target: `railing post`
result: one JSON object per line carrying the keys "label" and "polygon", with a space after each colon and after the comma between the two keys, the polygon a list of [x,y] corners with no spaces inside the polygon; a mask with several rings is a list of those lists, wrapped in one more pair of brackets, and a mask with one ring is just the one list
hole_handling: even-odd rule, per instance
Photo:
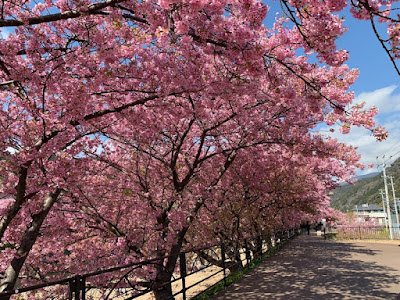
{"label": "railing post", "polygon": [[247,267],[249,267],[251,260],[250,251],[248,247],[248,244],[247,239],[244,239],[245,247],[245,251],[247,263]]}
{"label": "railing post", "polygon": [[68,300],[72,300],[72,290],[71,281],[68,281],[68,293],[69,291],[68,296]]}
{"label": "railing post", "polygon": [[78,275],[76,275],[76,276],[70,279],[69,282],[69,295],[68,299],[70,300],[74,299],[75,300],[80,300],[79,297],[79,292],[78,279]]}
{"label": "railing post", "polygon": [[186,300],[186,285],[185,278],[187,274],[186,273],[186,260],[185,253],[180,253],[180,271],[182,283],[182,286],[183,300]]}
{"label": "railing post", "polygon": [[226,279],[226,273],[225,256],[225,247],[223,241],[221,241],[221,256],[223,268],[223,276],[224,284],[225,288],[227,286]]}
{"label": "railing post", "polygon": [[273,233],[271,237],[271,244],[273,243],[272,247],[271,248],[271,249],[275,247],[276,245],[276,235],[275,230],[274,228]]}
{"label": "railing post", "polygon": [[80,300],[80,277],[81,276],[77,275],[75,277],[75,295],[74,299],[76,300]]}
{"label": "railing post", "polygon": [[259,236],[258,236],[259,252],[260,259],[263,255],[263,248],[262,250],[263,246],[263,239],[261,235]]}
{"label": "railing post", "polygon": [[86,300],[86,278],[85,276],[81,276],[81,286],[82,296],[82,300]]}
{"label": "railing post", "polygon": [[71,300],[72,300],[74,295],[76,291],[76,277],[72,278],[74,279],[70,279],[68,283],[69,287],[69,295],[68,299]]}
{"label": "railing post", "polygon": [[85,294],[86,282],[85,277],[80,275],[76,275],[74,278],[69,281],[69,295],[68,299],[70,300],[74,299],[75,300],[85,300]]}

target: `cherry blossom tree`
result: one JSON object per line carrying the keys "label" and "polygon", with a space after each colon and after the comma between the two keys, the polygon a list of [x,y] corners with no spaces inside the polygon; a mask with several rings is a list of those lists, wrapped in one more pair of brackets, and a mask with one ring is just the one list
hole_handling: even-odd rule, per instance
{"label": "cherry blossom tree", "polygon": [[[171,255],[152,277],[148,275],[148,286],[154,290],[159,299],[171,298],[171,287],[165,284],[171,277],[179,251],[186,246],[187,233],[193,222],[204,223],[213,217],[209,214],[199,214],[206,207],[214,212],[212,196],[224,186],[226,172],[236,163],[258,158],[250,154],[253,149],[270,153],[273,161],[289,151],[275,151],[274,147],[286,145],[296,160],[306,161],[320,177],[314,179],[319,192],[312,204],[326,201],[320,192],[331,184],[329,176],[347,179],[360,159],[352,149],[314,133],[315,125],[324,122],[329,125],[340,122],[344,134],[354,125],[369,128],[378,139],[385,137],[386,132],[372,121],[377,109],[365,110],[360,106],[350,106],[354,95],[348,91],[358,74],[344,65],[348,54],[335,48],[335,40],[343,31],[340,19],[331,13],[338,10],[335,3],[326,3],[321,11],[309,1],[311,19],[299,13],[300,22],[291,29],[284,26],[285,19],[278,19],[271,30],[261,24],[269,8],[259,1],[130,1],[126,0],[84,1],[49,1],[36,3],[26,2],[21,4],[8,1],[2,3],[0,26],[13,29],[7,38],[0,40],[1,124],[0,136],[2,193],[13,199],[1,208],[0,235],[2,245],[13,245],[2,252],[1,263],[4,274],[0,290],[12,290],[21,271],[40,278],[56,271],[74,273],[81,272],[72,260],[88,245],[93,249],[86,261],[97,257],[95,265],[87,264],[87,268],[102,268],[112,248],[114,264],[140,257]],[[322,67],[308,61],[311,50],[317,51]],[[42,263],[46,261],[65,261],[65,270],[57,270],[56,264]],[[290,168],[289,160],[282,159],[283,166]],[[287,3],[302,12],[297,3]],[[297,56],[298,49],[305,50],[305,55]],[[293,208],[293,216],[301,209]]]}
{"label": "cherry blossom tree", "polygon": [[[400,49],[400,18],[398,12],[399,8],[399,4],[397,0],[382,1],[362,0],[354,0],[348,2],[343,0],[329,1],[321,3],[318,1],[303,1],[281,0],[282,7],[284,8],[285,15],[294,23],[297,29],[297,34],[301,36],[302,42],[306,50],[315,50],[319,54],[321,59],[331,63],[340,63],[347,55],[344,50],[340,59],[338,56],[332,56],[332,51],[335,51],[335,41],[346,29],[342,26],[343,18],[339,15],[331,13],[342,12],[348,7],[350,11],[351,16],[359,20],[368,20],[371,24],[372,31],[370,35],[375,35],[392,63],[394,68],[398,75],[400,75],[400,71],[397,60],[399,59]],[[386,32],[382,29],[386,24]]]}
{"label": "cherry blossom tree", "polygon": [[[219,43],[217,37],[214,44],[205,43],[208,33],[202,21],[208,15],[198,12],[199,6],[183,6],[182,14],[188,17],[198,15],[200,28],[192,25],[193,33],[170,38],[174,33],[168,33],[170,17],[164,14],[165,10],[157,4],[133,8],[137,3],[116,7],[117,0],[93,4],[58,2],[40,3],[33,7],[28,2],[20,7],[10,2],[4,3],[3,8],[4,26],[15,26],[19,27],[6,40],[2,40],[2,78],[4,82],[3,102],[2,141],[3,164],[2,173],[4,194],[15,195],[15,201],[4,214],[0,228],[1,237],[24,205],[30,204],[40,206],[40,198],[50,199],[44,213],[37,216],[36,234],[48,212],[66,186],[64,180],[70,169],[74,169],[74,160],[86,146],[98,148],[102,141],[92,136],[118,120],[116,114],[153,100],[202,89],[205,80],[188,71],[204,64],[200,62],[203,50],[213,54]],[[20,268],[35,239],[26,237],[31,242],[18,253]],[[208,14],[222,15],[221,5],[210,5]],[[237,18],[227,18],[227,24],[220,20],[220,26],[229,28],[230,21],[237,22]],[[19,273],[13,267],[9,276],[14,277]],[[134,15],[151,15],[150,21]],[[229,46],[228,38],[224,38],[223,47]],[[198,81],[199,85],[195,88],[192,81]],[[201,32],[204,37],[197,36],[196,31]],[[110,28],[108,37],[104,28]],[[207,76],[206,70],[198,75]],[[49,13],[52,8],[60,12]],[[206,63],[209,59],[209,54],[204,57]],[[14,182],[18,183],[14,190]]]}
{"label": "cherry blossom tree", "polygon": [[[337,185],[333,179],[346,173],[349,166],[341,165],[336,161],[332,159],[337,145],[328,141],[329,146],[322,143],[316,149],[317,154],[311,156],[307,153],[301,152],[285,145],[275,146],[267,152],[255,153],[252,148],[252,159],[232,166],[224,180],[228,181],[222,186],[223,190],[219,192],[222,197],[228,199],[219,203],[212,212],[215,217],[209,222],[202,223],[201,218],[197,221],[201,224],[200,228],[209,228],[204,239],[211,239],[210,235],[237,242],[239,240],[249,239],[253,240],[260,235],[271,235],[274,230],[285,229],[297,227],[306,220],[320,219],[327,216],[327,211],[330,211],[327,191]],[[201,214],[211,210],[207,206],[202,209]],[[201,230],[194,225],[194,232],[201,232]],[[350,152],[354,150],[347,148]]]}
{"label": "cherry blossom tree", "polygon": [[[398,75],[400,75],[400,69],[397,61],[400,57],[400,15],[398,14],[399,6],[398,1],[351,1],[351,12],[354,17],[361,20],[368,20],[370,21],[373,32],[391,61]],[[386,33],[383,33],[380,28],[379,23],[386,25]]]}

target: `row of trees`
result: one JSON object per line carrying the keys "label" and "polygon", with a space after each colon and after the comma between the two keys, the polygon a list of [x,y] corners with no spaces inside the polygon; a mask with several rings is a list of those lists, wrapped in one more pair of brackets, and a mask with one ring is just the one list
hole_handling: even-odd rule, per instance
{"label": "row of trees", "polygon": [[[170,280],[179,252],[219,238],[246,237],[276,228],[288,228],[325,213],[328,206],[327,190],[335,186],[337,180],[348,180],[360,164],[355,150],[315,131],[319,123],[330,125],[340,122],[345,134],[351,125],[364,126],[379,139],[385,138],[386,132],[372,121],[377,109],[365,110],[360,105],[350,106],[354,95],[348,90],[358,74],[343,64],[347,57],[346,52],[335,48],[335,39],[344,32],[341,19],[332,13],[344,9],[345,1],[281,1],[294,27],[285,27],[286,19],[277,19],[272,29],[261,24],[269,8],[260,1],[153,1],[108,0],[103,1],[47,0],[39,3],[6,1],[1,2],[0,27],[10,27],[12,31],[7,38],[0,40],[0,79],[2,108],[0,118],[0,173],[3,198],[0,203],[1,273],[1,291],[13,289],[18,279],[28,282],[40,281],[151,257],[170,255],[162,267],[142,275],[158,299],[171,299],[171,286],[164,284]],[[354,7],[356,16],[368,8],[359,2]],[[313,51],[317,54],[320,65],[308,61]],[[390,39],[395,57],[396,37],[394,32]],[[299,49],[307,54],[298,56]]]}

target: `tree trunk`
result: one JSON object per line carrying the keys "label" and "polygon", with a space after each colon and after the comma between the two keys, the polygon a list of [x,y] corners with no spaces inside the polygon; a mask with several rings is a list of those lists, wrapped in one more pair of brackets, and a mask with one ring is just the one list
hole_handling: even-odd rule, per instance
{"label": "tree trunk", "polygon": [[226,249],[226,256],[229,258],[230,262],[226,262],[225,264],[226,268],[231,272],[229,273],[234,273],[242,269],[243,268],[243,264],[241,260],[240,251],[240,243],[239,245],[236,241],[235,245],[233,241],[230,241],[225,244]]}
{"label": "tree trunk", "polygon": [[172,292],[172,287],[170,282],[169,281],[171,280],[171,276],[169,274],[164,280],[165,284],[159,288],[155,290],[153,290],[155,297],[156,300],[174,300],[174,298]]}
{"label": "tree trunk", "polygon": [[[221,259],[212,257],[212,256],[208,254],[203,251],[199,251],[195,253],[200,257],[213,265],[223,268],[224,264]],[[236,263],[231,261],[227,261],[229,262],[225,262],[225,267],[230,270],[234,270],[235,268]]]}
{"label": "tree trunk", "polygon": [[254,252],[255,257],[261,257],[262,255],[263,240],[262,236],[258,236],[255,241],[255,254]]}
{"label": "tree trunk", "polygon": [[32,216],[32,221],[28,228],[26,229],[22,238],[21,239],[20,245],[10,264],[6,270],[4,277],[0,283],[0,292],[8,291],[12,291],[18,278],[20,272],[25,262],[28,255],[36,241],[40,231],[43,222],[47,216],[58,197],[61,192],[61,189],[57,189],[54,193],[52,193],[45,199],[42,211]]}
{"label": "tree trunk", "polygon": [[183,227],[178,235],[177,243],[172,246],[165,266],[163,264],[163,259],[158,267],[157,274],[153,283],[152,281],[151,287],[157,300],[173,300],[174,298],[172,292],[171,280],[182,246],[184,237],[189,227]]}
{"label": "tree trunk", "polygon": [[171,251],[171,255],[167,259],[166,267],[163,263],[165,260],[161,260],[158,266],[157,274],[155,279],[151,286],[155,296],[156,300],[167,300],[174,299],[172,292],[171,280],[172,276],[178,257],[182,245],[174,245]]}
{"label": "tree trunk", "polygon": [[30,162],[27,167],[21,167],[19,173],[19,178],[17,186],[15,187],[16,191],[16,196],[15,201],[7,210],[7,211],[0,221],[0,241],[1,241],[6,230],[8,226],[11,222],[15,216],[16,216],[25,200],[26,184],[27,177],[28,173],[28,167],[30,166]]}

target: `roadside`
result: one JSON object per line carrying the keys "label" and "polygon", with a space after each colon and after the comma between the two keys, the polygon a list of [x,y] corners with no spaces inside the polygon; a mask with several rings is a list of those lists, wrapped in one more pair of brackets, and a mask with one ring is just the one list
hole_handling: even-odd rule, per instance
{"label": "roadside", "polygon": [[226,299],[299,299],[400,299],[400,252],[399,241],[387,243],[374,243],[363,241],[340,241],[325,240],[321,237],[303,235],[293,240],[289,245],[231,286],[213,298],[217,300]]}

